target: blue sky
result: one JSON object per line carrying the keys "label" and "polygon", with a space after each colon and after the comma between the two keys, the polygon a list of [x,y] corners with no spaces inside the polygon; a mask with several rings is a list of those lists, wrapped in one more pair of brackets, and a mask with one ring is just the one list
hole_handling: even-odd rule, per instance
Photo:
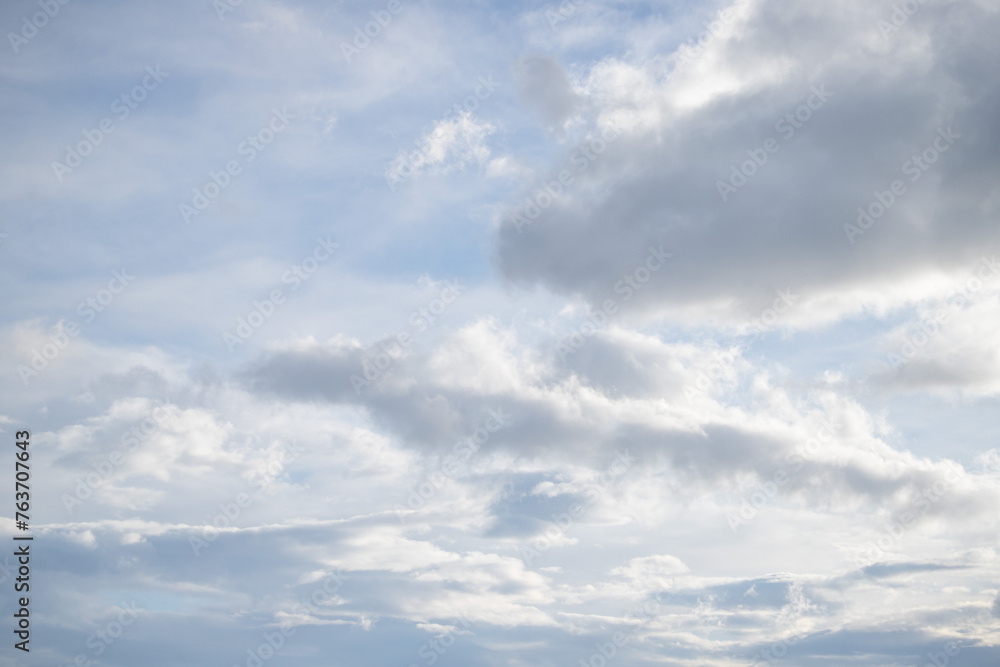
{"label": "blue sky", "polygon": [[1000,6],[995,0],[652,2],[586,0],[559,2],[75,2],[15,0],[0,7],[0,113],[6,133],[0,160],[0,434],[32,431],[33,626],[31,655],[6,647],[0,665],[482,665],[512,667],[669,665],[678,667],[995,665],[1000,655],[998,559],[1000,243],[1000,81],[995,73]]}

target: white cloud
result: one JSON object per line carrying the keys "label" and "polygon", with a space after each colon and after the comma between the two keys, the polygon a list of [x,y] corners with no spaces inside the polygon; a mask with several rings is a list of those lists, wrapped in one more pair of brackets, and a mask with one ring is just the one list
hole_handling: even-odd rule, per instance
{"label": "white cloud", "polygon": [[[3,70],[14,104],[0,114],[17,130],[0,161],[5,219],[0,264],[5,286],[0,337],[2,428],[31,431],[32,528],[46,551],[31,618],[54,665],[87,659],[109,664],[244,664],[284,623],[296,629],[274,653],[297,664],[439,664],[542,665],[587,662],[620,632],[616,664],[748,665],[786,640],[790,665],[906,664],[957,639],[968,665],[995,664],[998,652],[996,403],[1000,386],[1000,284],[988,270],[997,247],[998,161],[995,1],[924,3],[887,35],[878,22],[893,19],[893,0],[823,4],[776,0],[701,5],[600,0],[519,8],[488,2],[470,6],[241,3],[220,20],[213,7],[184,0],[177,6],[91,4],[53,18]],[[95,126],[149,62],[171,73],[60,185],[49,165]],[[187,226],[176,208],[237,156],[243,168]],[[89,322],[77,307],[123,265],[137,280]],[[293,122],[250,162],[237,149],[277,108],[287,107]],[[96,656],[93,640],[133,603],[139,620]],[[316,237],[340,244],[335,258],[310,268]],[[242,318],[254,332],[231,352],[223,341]],[[510,220],[530,196],[540,210],[520,231]],[[889,358],[908,343],[920,348],[894,368]],[[947,313],[919,345],[921,322]],[[872,220],[848,238],[860,207]],[[0,578],[12,577],[14,562],[0,558]],[[41,367],[26,385],[17,369]],[[461,297],[444,304],[445,280]],[[294,289],[283,276],[309,273]],[[342,45],[366,41],[347,59]]]}

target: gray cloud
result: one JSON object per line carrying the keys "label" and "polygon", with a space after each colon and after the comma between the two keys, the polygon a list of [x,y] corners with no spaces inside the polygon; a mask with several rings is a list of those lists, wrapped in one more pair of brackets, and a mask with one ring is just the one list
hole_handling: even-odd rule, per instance
{"label": "gray cloud", "polygon": [[[647,245],[665,244],[676,256],[633,300],[645,309],[730,299],[739,317],[759,313],[775,289],[790,288],[812,294],[864,285],[888,285],[931,267],[955,269],[999,244],[993,215],[979,207],[1000,180],[1000,138],[994,121],[1000,87],[983,65],[998,48],[991,36],[999,26],[997,14],[977,4],[926,5],[891,41],[880,38],[876,21],[890,6],[855,3],[820,9],[787,2],[759,2],[738,39],[720,40],[698,65],[671,76],[668,64],[601,63],[592,68],[589,88],[604,122],[615,122],[626,129],[561,198],[520,234],[512,222],[502,226],[496,241],[498,267],[514,283],[543,284],[559,292],[584,294],[593,304],[613,295],[611,287],[643,258]],[[897,178],[908,190],[869,230],[849,243],[844,228]],[[724,203],[716,186],[773,137],[779,149]],[[908,159],[933,145],[941,128],[962,135],[915,183],[901,170]],[[738,81],[737,90],[713,95],[691,108],[680,106],[714,82]],[[799,129],[775,123],[811,100],[819,108]],[[812,91],[821,86],[833,95],[822,104]],[[921,42],[919,54],[904,49]]]}
{"label": "gray cloud", "polygon": [[552,56],[532,55],[520,58],[513,66],[512,73],[517,91],[524,103],[541,118],[546,125],[553,129],[559,129],[581,105],[581,101],[571,87],[567,76],[561,65]]}

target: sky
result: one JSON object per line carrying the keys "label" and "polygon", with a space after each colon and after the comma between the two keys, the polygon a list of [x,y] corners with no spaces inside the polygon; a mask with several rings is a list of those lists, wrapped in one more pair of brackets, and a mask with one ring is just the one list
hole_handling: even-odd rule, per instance
{"label": "sky", "polygon": [[[998,0],[507,1],[9,0],[0,7],[0,121],[5,132],[0,162],[0,436],[14,459],[21,431],[30,432],[30,528],[15,525],[14,478],[1,524],[4,538],[32,535],[30,593],[17,593],[14,547],[0,564],[5,637],[0,666],[238,666],[731,667],[987,667],[1000,662],[1000,333],[1000,48]],[[15,647],[20,595],[29,595],[30,652]]]}

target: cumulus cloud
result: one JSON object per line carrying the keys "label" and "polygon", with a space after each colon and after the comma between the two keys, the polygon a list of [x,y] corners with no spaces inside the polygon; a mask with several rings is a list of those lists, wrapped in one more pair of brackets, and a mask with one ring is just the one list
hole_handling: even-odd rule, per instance
{"label": "cumulus cloud", "polygon": [[[606,1],[527,7],[485,2],[469,8],[395,2],[376,6],[182,3],[66,6],[0,66],[16,104],[0,113],[17,130],[1,160],[3,309],[0,313],[0,432],[31,431],[31,529],[41,550],[32,563],[32,648],[53,664],[342,664],[635,665],[903,665],[958,648],[963,665],[995,665],[998,657],[997,431],[998,213],[996,3],[750,0],[708,5]],[[171,74],[97,143],[95,129],[150,65]],[[108,274],[125,266],[136,282],[109,300]],[[81,146],[82,161],[59,183],[50,166]],[[197,193],[205,199],[189,225],[177,211]],[[0,15],[18,31],[23,11],[8,3]],[[287,132],[266,125],[277,109],[290,113]],[[0,557],[0,581],[15,577],[15,561]],[[317,243],[338,249],[328,263],[313,253]]]}
{"label": "cumulus cloud", "polygon": [[[989,36],[998,18],[994,8],[959,3],[925,6],[892,37],[882,37],[877,23],[893,10],[880,4],[856,3],[821,8],[788,2],[749,3],[743,16],[734,14],[729,29],[707,41],[698,58],[682,67],[682,56],[640,62],[613,56],[591,65],[582,85],[597,123],[621,126],[625,135],[607,148],[583,175],[528,230],[506,223],[498,237],[498,266],[509,280],[583,295],[595,304],[608,297],[620,275],[638,263],[648,245],[666,243],[677,253],[669,268],[634,300],[650,312],[671,312],[688,303],[709,303],[731,317],[749,317],[775,289],[791,288],[811,297],[865,285],[882,291],[931,269],[957,270],[998,245],[991,214],[981,207],[999,180],[994,127],[987,119],[997,94],[992,79],[980,77],[975,63],[995,46]],[[889,209],[854,236],[844,226],[857,224],[859,206],[867,211],[882,192]],[[897,197],[888,189],[895,179],[907,190]]]}
{"label": "cumulus cloud", "polygon": [[461,169],[473,163],[482,165],[490,159],[491,151],[485,140],[497,131],[497,126],[478,119],[469,112],[463,111],[453,118],[439,120],[430,131],[415,142],[417,149],[410,152],[400,151],[386,171],[387,182],[394,183],[412,177],[429,170],[439,173],[446,173],[450,170]]}

